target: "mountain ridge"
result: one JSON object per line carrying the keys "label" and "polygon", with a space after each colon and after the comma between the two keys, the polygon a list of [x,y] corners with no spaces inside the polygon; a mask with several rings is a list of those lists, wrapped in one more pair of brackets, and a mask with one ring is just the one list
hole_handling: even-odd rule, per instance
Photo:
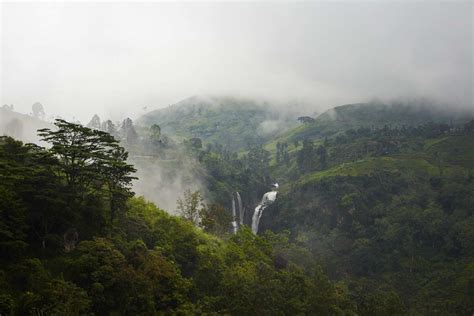
{"label": "mountain ridge", "polygon": [[296,125],[295,117],[290,114],[277,111],[269,102],[233,97],[206,97],[194,96],[162,109],[152,111],[144,115],[137,120],[137,125],[146,125],[159,124],[163,131],[182,139],[195,137],[200,138],[207,143],[221,145],[233,151],[246,150],[250,147],[263,144],[273,133],[279,133],[287,126]]}

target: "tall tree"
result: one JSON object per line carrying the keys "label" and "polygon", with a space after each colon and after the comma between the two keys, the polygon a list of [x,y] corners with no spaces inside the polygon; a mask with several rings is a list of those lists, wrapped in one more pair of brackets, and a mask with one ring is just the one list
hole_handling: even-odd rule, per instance
{"label": "tall tree", "polygon": [[90,121],[87,125],[88,128],[95,129],[101,129],[101,122],[100,117],[96,114],[94,114],[94,115]]}
{"label": "tall tree", "polygon": [[76,199],[87,193],[89,188],[101,189],[106,185],[110,201],[111,218],[113,219],[118,209],[123,205],[126,198],[131,195],[130,187],[133,179],[136,179],[132,175],[135,171],[134,167],[126,162],[128,155],[124,148],[119,146],[118,141],[108,133],[98,130],[93,130],[84,126],[56,119],[57,130],[45,129],[38,130],[42,140],[53,144],[49,152],[58,157],[61,171],[64,175],[72,196]]}
{"label": "tall tree", "polygon": [[128,146],[136,144],[138,140],[138,135],[134,127],[133,122],[130,118],[126,118],[122,123],[119,134],[120,134],[121,140],[125,142]]}
{"label": "tall tree", "polygon": [[152,143],[157,143],[160,141],[161,137],[161,129],[159,125],[157,124],[153,124],[150,128],[150,136]]}
{"label": "tall tree", "polygon": [[266,182],[266,178],[268,177],[269,171],[269,164],[271,159],[271,155],[268,151],[261,147],[256,146],[250,149],[246,157],[247,166],[250,170],[250,172],[254,173],[263,183]]}
{"label": "tall tree", "polygon": [[102,121],[101,127],[100,129],[105,132],[115,137],[117,137],[117,130],[115,125],[111,120],[107,120],[103,122]]}
{"label": "tall tree", "polygon": [[317,148],[316,152],[319,156],[319,165],[320,169],[325,169],[327,166],[327,151],[325,146],[323,145],[322,145]]}
{"label": "tall tree", "polygon": [[313,143],[311,140],[305,139],[303,142],[302,148],[298,151],[297,160],[298,165],[301,171],[305,172],[310,170],[313,168],[314,164],[314,157],[315,151]]}
{"label": "tall tree", "polygon": [[193,223],[194,225],[199,226],[201,222],[201,214],[205,207],[203,203],[204,199],[199,191],[192,192],[189,189],[184,192],[184,197],[182,200],[181,198],[177,200],[177,210],[180,215],[185,219]]}
{"label": "tall tree", "polygon": [[133,194],[131,190],[131,184],[133,180],[138,178],[131,176],[136,170],[133,166],[127,163],[128,154],[123,147],[117,146],[110,150],[106,156],[101,167],[102,174],[106,182],[109,195],[110,207],[110,214],[111,220],[115,219],[117,212],[124,209],[126,202]]}
{"label": "tall tree", "polygon": [[44,108],[42,104],[38,102],[37,102],[32,105],[32,111],[33,117],[40,119],[44,119],[45,115]]}

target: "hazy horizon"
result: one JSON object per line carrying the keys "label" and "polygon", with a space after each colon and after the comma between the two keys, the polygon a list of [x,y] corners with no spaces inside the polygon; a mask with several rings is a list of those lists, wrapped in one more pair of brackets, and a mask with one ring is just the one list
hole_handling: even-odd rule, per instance
{"label": "hazy horizon", "polygon": [[228,95],[282,102],[297,101],[302,104],[309,104],[315,109],[324,109],[346,103],[357,103],[375,98],[386,100],[401,98],[428,98],[455,108],[472,106],[472,80],[473,8],[471,3],[390,2],[290,3],[280,2],[244,3],[69,3],[55,2],[51,3],[2,3],[2,21],[1,104],[13,104],[19,112],[28,113],[35,102],[42,102],[47,114],[78,119],[85,124],[94,113],[104,118],[118,119],[127,116],[137,117],[145,111],[163,107],[194,95]]}

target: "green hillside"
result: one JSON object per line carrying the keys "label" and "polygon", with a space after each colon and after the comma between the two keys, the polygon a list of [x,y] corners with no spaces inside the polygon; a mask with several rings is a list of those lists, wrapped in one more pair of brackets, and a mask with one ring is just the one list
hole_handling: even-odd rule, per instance
{"label": "green hillside", "polygon": [[304,176],[298,180],[302,183],[319,180],[326,177],[343,176],[353,176],[372,175],[377,172],[387,172],[397,174],[405,174],[422,175],[428,177],[457,174],[468,176],[471,169],[474,169],[474,138],[469,135],[461,135],[459,136],[450,136],[427,140],[425,144],[425,150],[413,155],[401,154],[383,157],[370,157],[352,162],[343,163],[326,170],[314,172]]}
{"label": "green hillside", "polygon": [[[294,125],[296,121],[291,117],[283,116],[267,103],[257,102],[250,100],[227,97],[192,97],[163,109],[153,111],[144,115],[136,123],[147,127],[157,123],[163,131],[179,139],[200,138],[206,143],[219,145],[233,151],[247,150],[251,146],[261,144],[271,136],[282,132],[282,126]],[[270,122],[266,126],[265,122]]]}
{"label": "green hillside", "polygon": [[[155,315],[168,314],[287,315],[471,315],[473,310],[474,276],[474,117],[427,113],[399,106],[371,105],[345,106],[332,110],[339,113],[335,120],[330,111],[299,126],[262,137],[252,144],[240,139],[250,118],[254,128],[269,118],[253,103],[237,108],[207,104],[201,108],[183,104],[167,112],[172,121],[161,123],[163,130],[147,127],[153,120],[143,124],[125,143],[131,157],[109,134],[61,121],[57,121],[58,131],[41,131],[44,139],[54,145],[49,149],[23,144],[7,137],[0,138],[0,262],[0,314],[78,314]],[[257,236],[250,231],[254,209],[276,181],[280,184],[276,201],[264,209]],[[158,205],[172,205],[177,198],[177,216],[171,216],[142,198],[135,198],[130,186],[137,173],[142,179],[140,191],[154,196]],[[232,198],[239,191],[245,213],[238,234],[231,234]],[[226,134],[219,129],[207,129],[221,119],[242,133]],[[178,112],[183,110],[183,125],[178,125]],[[225,142],[235,141],[239,145],[225,147]],[[135,174],[131,161],[141,170]],[[202,135],[205,146],[195,138]],[[191,186],[198,181],[200,191]]]}
{"label": "green hillside", "polygon": [[[330,281],[316,260],[303,248],[289,242],[288,234],[267,233],[263,236],[256,236],[244,227],[235,236],[228,233],[229,215],[222,206],[215,204],[201,204],[200,193],[186,193],[181,207],[183,218],[172,216],[141,198],[134,198],[130,188],[135,169],[126,162],[127,154],[109,134],[63,121],[57,121],[55,131],[47,129],[41,131],[42,138],[52,145],[48,150],[32,144],[24,144],[9,137],[0,137],[0,315],[257,315],[338,314],[355,315],[356,308],[343,285]],[[201,219],[199,223],[184,215],[198,210]]]}
{"label": "green hillside", "polygon": [[[441,123],[423,123],[409,127],[358,128],[345,130],[342,125],[338,133],[326,135],[323,140],[318,134],[311,134],[296,147],[292,142],[285,147],[281,137],[265,148],[281,148],[272,152],[281,156],[273,161],[269,171],[282,186],[278,202],[267,209],[261,220],[262,229],[269,229],[273,231],[290,230],[295,241],[305,245],[322,261],[331,277],[349,282],[361,300],[381,300],[393,291],[399,295],[411,314],[467,314],[474,308],[469,297],[473,290],[474,272],[472,268],[474,260],[473,201],[474,191],[474,135],[472,127],[474,121],[453,128]],[[311,127],[299,127],[286,135],[302,135]]]}
{"label": "green hillside", "polygon": [[[453,314],[468,314],[473,308],[469,295],[472,291],[474,254],[473,215],[472,210],[474,191],[474,134],[472,116],[460,116],[423,109],[412,110],[406,106],[364,105],[349,105],[333,110],[342,113],[338,120],[328,118],[330,111],[317,118],[314,123],[306,123],[270,140],[260,149],[254,148],[239,157],[225,152],[211,152],[214,158],[210,161],[204,153],[202,163],[210,172],[209,185],[211,193],[217,198],[231,195],[231,189],[241,191],[246,206],[251,210],[274,181],[281,184],[276,203],[268,207],[263,214],[259,231],[290,232],[291,240],[310,250],[323,266],[333,280],[346,284],[358,307],[358,313],[377,315],[380,302],[401,302],[402,308],[388,314]],[[229,202],[224,199],[219,201],[230,208]]]}
{"label": "green hillside", "polygon": [[330,136],[342,131],[361,128],[381,128],[385,126],[391,127],[416,126],[429,122],[447,124],[451,126],[456,126],[467,122],[474,116],[474,112],[466,110],[451,111],[439,108],[435,106],[427,104],[397,103],[386,104],[385,103],[369,103],[351,104],[338,106],[327,111],[318,116],[313,123],[307,123],[303,124],[297,128],[289,130],[274,141],[287,142],[300,141],[306,138],[316,138]]}

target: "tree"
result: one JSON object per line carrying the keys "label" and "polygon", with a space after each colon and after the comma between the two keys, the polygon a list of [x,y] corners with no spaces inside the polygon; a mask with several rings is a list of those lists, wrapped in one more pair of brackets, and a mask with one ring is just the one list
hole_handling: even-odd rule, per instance
{"label": "tree", "polygon": [[[158,124],[154,124],[149,128],[147,137],[144,141],[145,148],[155,154],[158,153],[158,150],[162,149],[164,146],[166,138],[164,136],[162,140],[161,130],[160,126]],[[159,153],[164,155],[164,151]]]}
{"label": "tree", "polygon": [[111,120],[107,120],[103,122],[102,121],[101,127],[100,129],[105,132],[115,137],[117,137],[117,130],[115,125]]}
{"label": "tree", "polygon": [[117,146],[110,150],[105,158],[104,164],[101,167],[108,189],[110,205],[110,217],[113,221],[118,211],[124,209],[125,204],[129,197],[133,196],[133,192],[131,190],[131,182],[138,178],[131,176],[136,170],[133,166],[127,163],[128,154],[123,147]]}
{"label": "tree", "polygon": [[47,313],[59,315],[71,315],[80,314],[89,310],[90,300],[85,291],[79,287],[72,283],[61,279],[54,279],[47,283],[44,292],[45,303],[43,308]]}
{"label": "tree", "polygon": [[129,291],[120,290],[131,286],[133,279],[125,257],[110,240],[98,237],[91,240],[81,241],[73,254],[75,260],[70,261],[70,265],[67,268],[72,276],[72,281],[82,287],[88,289],[89,295],[92,301],[92,308],[99,314],[103,314],[107,311],[126,308],[128,295],[135,295]]}
{"label": "tree", "polygon": [[471,119],[468,123],[464,124],[463,129],[464,133],[467,134],[473,134],[474,132],[474,118],[472,121]]}
{"label": "tree", "polygon": [[15,257],[24,248],[26,248],[26,233],[28,228],[26,218],[27,210],[22,200],[12,191],[0,185],[0,253],[2,257]]}
{"label": "tree", "polygon": [[153,124],[150,128],[150,136],[152,143],[157,143],[160,141],[161,137],[161,129],[159,125],[157,124]]}
{"label": "tree", "polygon": [[44,119],[45,115],[44,109],[42,104],[38,102],[37,102],[32,105],[32,111],[33,117],[40,119]]}
{"label": "tree", "polygon": [[204,230],[205,231],[219,236],[223,235],[229,231],[230,224],[232,220],[232,216],[225,208],[218,204],[209,204],[201,210],[201,225]]}
{"label": "tree", "polygon": [[201,214],[204,208],[205,207],[203,203],[204,199],[199,191],[192,192],[189,189],[184,192],[184,199],[177,199],[177,210],[180,215],[185,219],[191,222],[196,226],[199,226],[201,223]]}
{"label": "tree", "polygon": [[107,150],[113,149],[118,146],[114,138],[106,133],[85,127],[79,124],[71,123],[61,119],[57,119],[54,124],[58,129],[54,131],[48,128],[40,129],[38,133],[43,141],[50,143],[52,146],[50,150],[54,155],[58,157],[61,164],[61,168],[69,187],[74,190],[78,186],[85,187],[93,181],[97,176],[97,171],[106,155]]}
{"label": "tree", "polygon": [[[61,228],[68,222],[70,214],[64,206],[64,188],[60,178],[55,175],[59,163],[49,152],[38,146],[31,144],[25,145],[8,137],[1,137],[0,142],[0,169],[3,169],[0,175],[0,213],[3,224],[0,224],[0,239],[2,234],[9,239],[8,243],[18,250],[21,245],[18,241],[23,239],[19,232],[24,224],[28,223],[30,240],[39,240],[43,249],[52,232]],[[21,216],[25,216],[29,220],[21,223]],[[13,233],[2,232],[4,229]]]}
{"label": "tree", "polygon": [[128,146],[133,145],[137,143],[138,139],[138,135],[133,125],[133,121],[129,118],[126,118],[122,123],[119,133],[122,141],[124,141]]}
{"label": "tree", "polygon": [[300,118],[299,116],[297,120],[302,123],[307,124],[315,122],[315,119],[311,117],[307,116],[301,116]]}
{"label": "tree", "polygon": [[57,130],[44,129],[38,130],[42,140],[52,144],[50,152],[59,159],[61,171],[64,175],[72,196],[76,199],[81,198],[92,186],[99,191],[105,183],[107,187],[110,200],[111,220],[115,216],[117,209],[124,205],[125,198],[131,195],[130,187],[131,181],[136,178],[131,175],[135,172],[133,166],[126,163],[128,154],[111,135],[102,131],[90,129],[81,125],[67,122],[63,120],[56,120]]}
{"label": "tree", "polygon": [[194,137],[189,140],[189,143],[191,147],[197,149],[201,149],[202,147],[202,140],[200,138]]}
{"label": "tree", "polygon": [[262,148],[263,147],[252,147],[248,153],[246,157],[247,166],[252,173],[263,183],[265,182],[269,172],[269,166],[271,155],[268,151]]}
{"label": "tree", "polygon": [[300,169],[301,170],[305,172],[309,171],[313,168],[314,164],[314,146],[312,141],[307,139],[306,138],[303,142],[302,148],[298,151],[297,160],[298,165]]}
{"label": "tree", "polygon": [[97,129],[97,130],[101,129],[101,122],[100,117],[96,114],[94,114],[94,115],[90,121],[87,125],[87,127],[93,129]]}
{"label": "tree", "polygon": [[323,145],[322,145],[317,148],[316,152],[319,156],[319,161],[320,167],[321,169],[325,169],[327,166],[327,151],[325,146]]}
{"label": "tree", "polygon": [[277,164],[280,163],[280,159],[281,151],[280,153],[281,149],[281,145],[280,142],[277,142],[276,145],[276,160]]}

